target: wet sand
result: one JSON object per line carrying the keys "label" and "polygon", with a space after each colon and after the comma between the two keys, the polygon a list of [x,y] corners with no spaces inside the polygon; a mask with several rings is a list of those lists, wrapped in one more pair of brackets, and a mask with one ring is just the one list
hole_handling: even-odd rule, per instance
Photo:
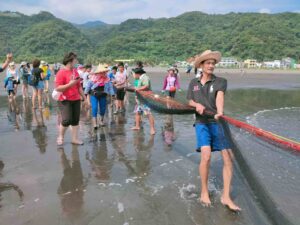
{"label": "wet sand", "polygon": [[[251,88],[257,88],[280,89],[289,89],[300,88],[300,70],[260,70],[246,69],[242,70],[238,69],[215,69],[215,75],[223,77],[228,80],[228,89]],[[162,82],[161,80],[166,74],[165,70],[168,68],[145,68],[146,72],[151,75],[151,79],[155,84],[154,88],[158,90],[162,87]],[[194,78],[194,74],[192,72],[190,75],[186,74],[184,68],[179,68],[182,87],[182,89],[187,89],[190,80]]]}
{"label": "wet sand", "polygon": [[[199,155],[193,151],[195,144],[192,115],[186,116],[177,115],[173,117],[174,136],[175,140],[171,146],[166,145],[163,136],[171,120],[167,116],[155,113],[157,134],[152,139],[149,134],[148,123],[145,119],[144,130],[135,133],[129,129],[133,124],[133,114],[134,100],[132,94],[127,103],[127,115],[113,116],[110,111],[107,118],[108,126],[95,132],[91,131],[90,112],[83,111],[80,124],[80,133],[86,145],[77,147],[70,144],[70,134],[67,132],[65,148],[58,148],[55,143],[59,118],[57,112],[56,104],[45,95],[45,108],[41,111],[32,111],[30,102],[24,102],[19,97],[17,100],[20,113],[13,112],[8,107],[6,95],[2,88],[0,100],[0,117],[1,123],[0,132],[1,154],[0,158],[5,164],[0,176],[0,183],[11,183],[17,185],[24,195],[21,199],[14,188],[0,189],[0,224],[105,224],[110,225],[119,224],[123,225],[142,224],[148,225],[167,224],[229,224],[273,224],[272,217],[259,200],[239,163],[235,161],[235,169],[232,194],[234,199],[243,209],[242,214],[234,214],[222,206],[219,201],[222,189],[222,162],[219,154],[214,154],[212,160],[209,188],[212,196],[213,208],[202,207],[197,200],[200,188],[198,170]],[[280,92],[260,92],[255,90],[246,94],[243,90],[228,93],[226,111],[242,119],[266,107],[271,109],[280,106],[300,106],[299,97],[292,99],[288,102],[284,102],[285,96],[295,95],[296,91],[292,93]],[[295,89],[299,86],[300,74],[292,72],[285,73],[247,72],[242,75],[237,71],[217,71],[216,74],[228,78],[229,89],[244,88]],[[282,176],[288,184],[294,175],[293,185],[286,186],[294,192],[294,199],[278,193],[278,179],[269,179],[263,186],[274,185],[264,195],[271,196],[276,204],[286,201],[297,202],[297,185],[298,175],[290,169],[299,162],[299,156],[277,150],[279,155],[273,157],[274,162],[283,157],[284,162],[291,162],[287,169],[292,173],[285,176],[281,175],[282,170],[276,170],[276,177]],[[273,148],[264,148],[264,157],[261,161],[251,159],[251,150],[242,152],[253,168],[260,168],[268,178],[273,169],[271,164],[264,168],[262,160],[266,160]],[[160,91],[165,69],[158,68],[144,68],[151,75],[153,90]],[[295,224],[300,221],[295,212],[298,208],[292,203],[293,209],[286,217]],[[233,130],[233,135],[239,143],[248,143],[250,139]],[[192,78],[182,72],[182,90]],[[260,102],[256,99],[271,95],[275,98],[268,104],[268,98],[264,97]],[[256,144],[257,154],[264,144]],[[178,98],[184,100],[185,93],[178,94]],[[248,104],[242,102],[252,97]],[[20,128],[16,132],[16,122]],[[281,207],[280,212],[287,212]],[[238,149],[247,149],[242,146]],[[263,179],[259,177],[258,183]]]}

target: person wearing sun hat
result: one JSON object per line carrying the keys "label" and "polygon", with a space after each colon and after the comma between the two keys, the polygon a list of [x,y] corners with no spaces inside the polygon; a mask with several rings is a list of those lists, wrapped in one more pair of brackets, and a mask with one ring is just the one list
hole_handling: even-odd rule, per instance
{"label": "person wearing sun hat", "polygon": [[114,95],[114,90],[111,82],[107,74],[109,70],[108,65],[106,64],[99,64],[87,84],[85,90],[85,94],[91,93],[90,94],[90,98],[92,109],[92,120],[93,128],[96,129],[98,128],[97,118],[98,110],[99,108],[100,118],[100,126],[105,126],[104,119],[105,114],[106,110],[107,100],[107,95]]}
{"label": "person wearing sun hat", "polygon": [[20,70],[21,78],[23,82],[22,83],[22,90],[23,98],[28,98],[28,79],[30,75],[30,68],[27,67],[27,62],[23,61],[24,62],[21,62],[19,70]]}
{"label": "person wearing sun hat", "polygon": [[[208,178],[211,154],[211,152],[215,152],[220,151],[223,159],[223,179],[224,183],[223,192],[221,198],[221,204],[228,206],[231,210],[238,211],[242,210],[233,202],[230,196],[230,188],[232,176],[232,163],[230,146],[229,141],[225,135],[223,128],[218,121],[224,110],[224,97],[227,87],[227,80],[216,76],[214,74],[215,65],[221,60],[221,53],[217,51],[206,50],[195,59],[195,67],[203,69],[200,78],[195,78],[190,82],[187,93],[187,97],[190,106],[195,107],[196,111],[196,120],[194,125],[195,127],[197,143],[197,151],[201,152],[201,159],[199,169],[201,180],[201,191],[200,202],[206,206],[211,205],[208,189]],[[209,116],[205,115],[205,110],[207,110],[215,113],[215,116]]]}

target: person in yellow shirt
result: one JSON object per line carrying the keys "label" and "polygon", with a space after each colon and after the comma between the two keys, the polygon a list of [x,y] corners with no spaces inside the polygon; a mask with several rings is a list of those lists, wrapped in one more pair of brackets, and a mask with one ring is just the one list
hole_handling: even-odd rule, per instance
{"label": "person in yellow shirt", "polygon": [[[43,71],[43,73],[46,77],[48,73],[48,66],[47,62],[43,61],[41,61],[41,63],[40,67]],[[47,94],[49,87],[49,79],[45,79],[45,91]]]}

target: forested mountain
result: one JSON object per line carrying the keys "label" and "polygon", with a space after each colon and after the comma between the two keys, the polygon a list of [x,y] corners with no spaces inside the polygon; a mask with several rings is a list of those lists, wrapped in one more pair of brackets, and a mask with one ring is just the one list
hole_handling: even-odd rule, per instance
{"label": "forested mountain", "polygon": [[57,18],[45,11],[31,16],[27,16],[20,13],[2,12],[0,16],[0,52],[13,51],[19,60],[28,60],[34,57],[39,57],[51,61],[59,60],[66,51],[76,51],[85,61],[110,60],[117,58],[128,58],[139,59],[156,62],[165,61],[169,62],[177,60],[184,60],[206,49],[220,50],[224,56],[234,56],[240,59],[253,58],[260,60],[280,59],[284,57],[292,57],[299,61],[300,55],[300,13],[265,14],[253,13],[231,13],[223,15],[211,15],[199,12],[189,12],[173,18],[149,19],[130,19],[118,25],[110,25],[100,22],[89,23],[82,25],[75,25]]}

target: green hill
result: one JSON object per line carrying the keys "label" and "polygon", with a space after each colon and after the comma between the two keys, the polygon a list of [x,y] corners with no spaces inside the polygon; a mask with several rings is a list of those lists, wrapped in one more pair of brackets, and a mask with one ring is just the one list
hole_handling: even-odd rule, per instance
{"label": "green hill", "polygon": [[224,15],[210,15],[199,12],[189,12],[174,18],[167,19],[129,20],[121,24],[113,30],[107,40],[100,43],[96,53],[100,56],[119,56],[132,58],[133,57],[143,57],[153,59],[164,59],[168,60],[177,59],[185,59],[206,49],[212,49],[221,51],[226,56],[235,56],[242,59],[253,58],[264,60],[280,59],[287,56],[299,59],[300,55],[300,36],[300,14],[294,13],[273,14],[243,13],[232,13]]}
{"label": "green hill", "polygon": [[28,16],[18,13],[16,17],[11,13],[4,13],[0,14],[0,51],[5,52],[10,50],[14,53],[16,60],[26,60],[31,61],[34,57],[42,58],[51,62],[61,59],[65,52],[70,51],[76,51],[80,56],[84,57],[86,53],[92,50],[92,46],[87,37],[83,35],[81,31],[68,22],[56,18],[51,14],[47,12],[42,12],[32,16]]}
{"label": "green hill", "polygon": [[96,61],[100,59],[131,58],[157,62],[164,61],[171,62],[177,60],[184,60],[206,49],[220,50],[224,56],[234,56],[241,59],[252,58],[263,60],[281,59],[283,57],[290,57],[300,60],[300,13],[267,14],[251,13],[231,13],[223,15],[211,15],[199,12],[189,12],[173,18],[151,19],[130,19],[118,25],[84,26],[77,26],[56,18],[49,13],[43,12],[32,16],[28,16],[18,13],[1,12],[0,17],[0,51],[4,52],[11,48],[19,60],[35,57],[41,57],[51,61],[60,59],[65,52],[72,50],[77,52],[80,56],[88,61]]}

